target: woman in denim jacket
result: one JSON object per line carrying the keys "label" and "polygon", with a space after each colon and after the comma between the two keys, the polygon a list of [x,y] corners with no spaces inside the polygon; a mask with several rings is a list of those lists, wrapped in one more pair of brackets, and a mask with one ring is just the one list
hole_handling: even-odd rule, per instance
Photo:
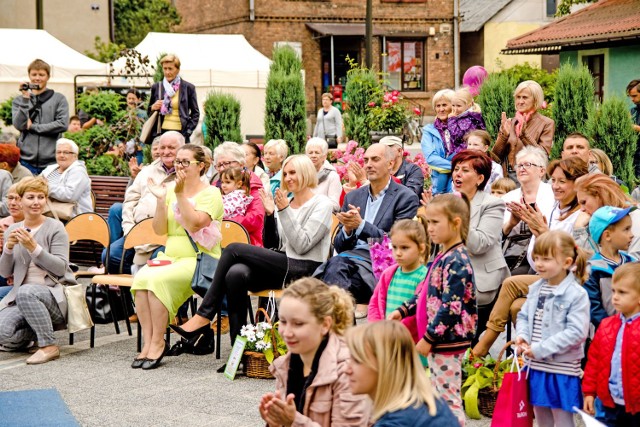
{"label": "woman in denim jacket", "polygon": [[[546,426],[569,427],[574,426],[573,417],[573,407],[582,407],[582,397],[580,381],[581,371],[580,361],[584,356],[584,346],[589,330],[589,296],[579,283],[585,277],[586,256],[576,245],[574,240],[568,233],[561,231],[550,231],[540,236],[536,242],[533,253],[536,270],[542,279],[531,285],[528,297],[517,317],[517,350],[530,360],[529,386],[531,403],[534,407],[534,413],[539,425]],[[575,264],[577,278],[570,270]]]}

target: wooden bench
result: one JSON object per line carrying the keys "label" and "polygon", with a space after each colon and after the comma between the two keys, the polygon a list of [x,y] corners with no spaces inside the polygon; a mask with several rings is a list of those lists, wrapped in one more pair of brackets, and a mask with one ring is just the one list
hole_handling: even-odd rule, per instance
{"label": "wooden bench", "polygon": [[[99,176],[91,175],[91,189],[95,197],[95,212],[107,220],[109,209],[114,203],[123,203],[129,179],[129,177],[109,176]],[[81,241],[70,247],[70,262],[80,265],[95,265],[100,263],[101,249],[99,246],[88,241]]]}

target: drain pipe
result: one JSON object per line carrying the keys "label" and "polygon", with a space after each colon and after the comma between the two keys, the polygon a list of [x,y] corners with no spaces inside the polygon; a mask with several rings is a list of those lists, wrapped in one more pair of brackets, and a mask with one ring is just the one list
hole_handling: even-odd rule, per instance
{"label": "drain pipe", "polygon": [[460,41],[459,18],[459,0],[454,0],[454,50],[454,78],[455,88],[458,89],[460,85]]}

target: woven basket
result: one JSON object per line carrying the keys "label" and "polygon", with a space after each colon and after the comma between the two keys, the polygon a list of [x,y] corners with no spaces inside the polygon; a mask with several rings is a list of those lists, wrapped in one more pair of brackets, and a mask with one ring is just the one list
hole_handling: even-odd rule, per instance
{"label": "woven basket", "polygon": [[478,409],[481,414],[489,418],[492,418],[498,394],[499,390],[498,385],[498,379],[499,367],[505,352],[515,341],[508,341],[500,352],[496,361],[496,365],[494,369],[494,374],[492,386],[490,387],[478,390]]}
{"label": "woven basket", "polygon": [[[252,351],[245,351],[243,361],[243,372],[247,377],[265,379],[274,379],[274,377],[269,370],[270,365],[266,359],[265,355],[263,353]],[[266,322],[271,323],[271,319],[264,308],[259,308],[256,312],[255,317],[257,323],[258,313],[263,313]],[[278,358],[279,354],[277,350],[277,343],[273,334],[271,335],[272,341],[272,347],[274,351],[274,358]]]}

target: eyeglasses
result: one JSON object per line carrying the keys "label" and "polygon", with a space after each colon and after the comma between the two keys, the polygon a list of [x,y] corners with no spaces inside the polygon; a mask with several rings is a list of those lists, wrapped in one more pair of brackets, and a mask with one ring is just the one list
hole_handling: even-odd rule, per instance
{"label": "eyeglasses", "polygon": [[540,167],[542,166],[529,162],[523,162],[525,163],[516,164],[515,167],[516,170],[523,169],[529,169],[532,167]]}
{"label": "eyeglasses", "polygon": [[58,155],[61,155],[68,156],[76,154],[76,153],[69,151],[56,151],[57,156]]}
{"label": "eyeglasses", "polygon": [[221,170],[225,169],[231,165],[235,163],[240,163],[236,161],[228,161],[226,162],[221,162],[215,165],[215,167],[217,170]]}
{"label": "eyeglasses", "polygon": [[173,162],[173,166],[175,167],[179,165],[184,168],[186,168],[195,163],[200,163],[199,161],[195,160],[174,160]]}

